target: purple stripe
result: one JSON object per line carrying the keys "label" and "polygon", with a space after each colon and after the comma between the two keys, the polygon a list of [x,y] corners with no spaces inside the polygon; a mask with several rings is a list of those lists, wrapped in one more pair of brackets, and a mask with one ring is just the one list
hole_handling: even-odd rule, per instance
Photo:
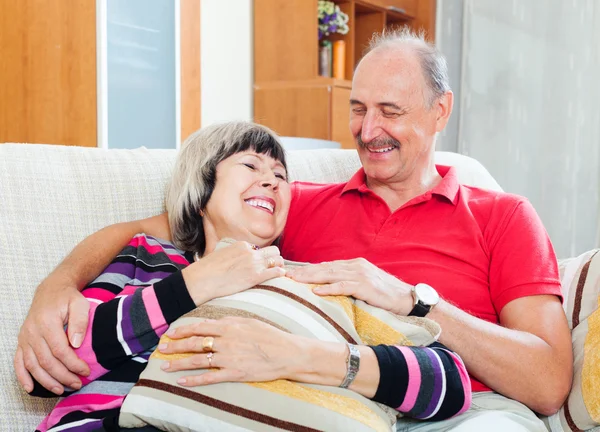
{"label": "purple stripe", "polygon": [[127,276],[133,278],[135,271],[135,265],[130,263],[116,262],[112,262],[101,274],[115,273],[121,275]]}
{"label": "purple stripe", "polygon": [[[103,420],[100,419],[95,421],[90,422],[80,425],[75,425],[62,430],[66,432],[91,432],[99,430],[103,430],[102,425]],[[73,421],[74,424],[77,421]]]}
{"label": "purple stripe", "polygon": [[133,299],[133,295],[125,297],[123,301],[121,326],[122,328],[123,337],[130,349],[134,354],[141,352],[144,350],[142,346],[135,335],[130,311],[132,305]]}
{"label": "purple stripe", "polygon": [[143,283],[148,283],[154,279],[162,280],[174,273],[172,272],[156,271],[152,271],[148,272],[138,267],[135,271],[134,279],[136,279]]}
{"label": "purple stripe", "polygon": [[433,350],[429,348],[425,348],[424,350],[429,358],[433,370],[434,382],[434,387],[431,399],[429,404],[427,408],[424,412],[419,414],[419,418],[426,418],[432,415],[434,411],[439,403],[442,391],[443,380],[444,378],[443,374],[445,373],[440,362],[439,356]]}

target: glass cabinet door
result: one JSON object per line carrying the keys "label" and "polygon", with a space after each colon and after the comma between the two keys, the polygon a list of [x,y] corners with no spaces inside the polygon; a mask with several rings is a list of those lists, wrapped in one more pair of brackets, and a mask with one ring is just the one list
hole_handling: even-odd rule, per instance
{"label": "glass cabinet door", "polygon": [[98,58],[99,64],[99,146],[106,148],[178,148],[180,131],[179,94],[179,0],[98,0],[99,52]]}

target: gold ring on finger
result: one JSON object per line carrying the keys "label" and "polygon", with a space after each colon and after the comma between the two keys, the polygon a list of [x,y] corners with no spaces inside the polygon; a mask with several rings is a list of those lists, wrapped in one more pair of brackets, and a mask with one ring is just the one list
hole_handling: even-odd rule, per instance
{"label": "gold ring on finger", "polygon": [[272,268],[275,267],[276,263],[275,259],[271,257],[272,258],[269,258],[267,262],[267,266],[268,268]]}
{"label": "gold ring on finger", "polygon": [[212,352],[213,350],[214,341],[214,337],[209,337],[204,337],[202,341],[202,350],[205,352]]}
{"label": "gold ring on finger", "polygon": [[206,355],[208,362],[209,368],[212,368],[212,361],[214,356],[214,352],[210,352]]}

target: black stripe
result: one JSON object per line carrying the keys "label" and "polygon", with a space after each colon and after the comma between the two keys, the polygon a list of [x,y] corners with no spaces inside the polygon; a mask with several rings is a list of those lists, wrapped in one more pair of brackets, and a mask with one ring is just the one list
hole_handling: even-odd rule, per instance
{"label": "black stripe", "polygon": [[179,271],[154,284],[154,288],[159,305],[167,323],[171,323],[186,313],[194,309],[196,306],[189,293],[182,275],[181,271]]}
{"label": "black stripe", "polygon": [[117,298],[99,305],[96,310],[92,327],[92,348],[97,358],[99,364],[106,369],[111,370],[126,358],[126,354],[117,337],[117,318],[118,304],[121,299]]}
{"label": "black stripe", "polygon": [[94,288],[101,289],[109,292],[115,295],[118,295],[122,291],[124,287],[110,283],[106,282],[97,282],[89,285],[81,291],[83,292],[87,290],[87,289]]}
{"label": "black stripe", "polygon": [[396,348],[392,346],[379,345],[375,347],[371,346],[375,353],[377,358],[380,370],[380,381],[375,395],[372,400],[391,407],[399,407],[405,398],[408,386],[408,367],[403,354]]}

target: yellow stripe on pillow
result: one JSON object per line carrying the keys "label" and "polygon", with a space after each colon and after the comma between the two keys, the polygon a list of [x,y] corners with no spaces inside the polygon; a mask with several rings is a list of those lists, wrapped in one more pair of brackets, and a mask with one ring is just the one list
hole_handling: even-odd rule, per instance
{"label": "yellow stripe on pillow", "polygon": [[295,382],[284,380],[276,380],[276,381],[256,383],[252,382],[247,384],[254,387],[279,394],[322,407],[339,414],[356,420],[377,431],[389,431],[389,425],[381,417],[371,410],[363,403],[351,398],[333,393],[324,391],[306,386]]}

